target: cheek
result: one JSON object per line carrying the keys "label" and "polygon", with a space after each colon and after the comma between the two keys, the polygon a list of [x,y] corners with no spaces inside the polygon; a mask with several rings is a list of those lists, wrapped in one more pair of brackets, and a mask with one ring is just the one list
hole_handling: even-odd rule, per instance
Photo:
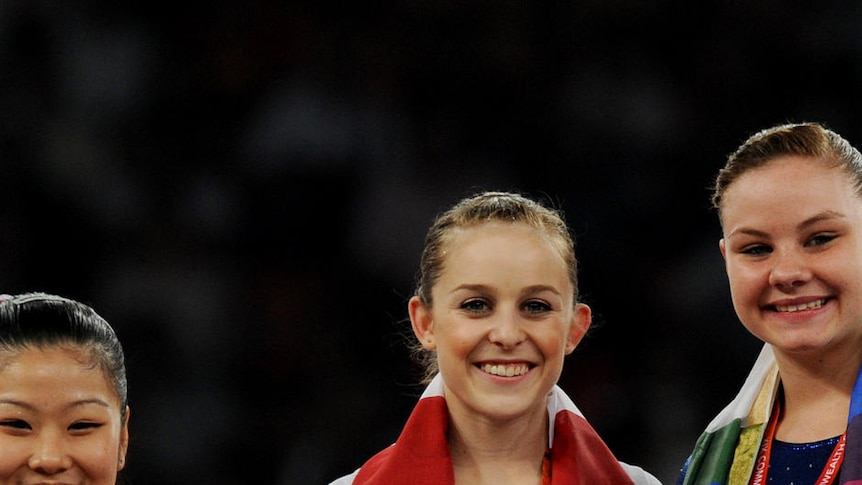
{"label": "cheek", "polygon": [[566,347],[569,339],[569,335],[562,326],[558,328],[549,328],[544,331],[534,333],[530,338],[547,358],[558,357],[565,357]]}
{"label": "cheek", "polygon": [[27,466],[27,461],[30,451],[25,442],[19,438],[12,438],[0,435],[0,450],[3,450],[0,454],[0,482],[4,483],[8,483],[16,470]]}
{"label": "cheek", "polygon": [[759,269],[730,264],[727,268],[727,274],[728,282],[731,292],[737,296],[744,296],[747,292],[757,291],[757,288],[768,282],[768,272]]}
{"label": "cheek", "polygon": [[859,276],[862,274],[862,257],[856,257],[854,260],[849,257],[839,259],[837,258],[828,265],[821,265],[824,269],[819,272],[823,279],[835,286],[853,287],[862,285],[862,277]]}
{"label": "cheek", "polygon": [[78,463],[87,475],[98,483],[108,483],[113,484],[119,468],[119,438],[117,434],[109,436],[94,436],[92,440],[88,442],[84,441],[80,442],[77,458]]}
{"label": "cheek", "polygon": [[[73,457],[76,464],[88,478],[98,483],[113,484],[118,472],[119,439],[103,439],[85,440],[80,441],[69,452]],[[7,483],[14,478],[15,474],[28,469],[28,460],[33,451],[31,443],[21,438],[4,436],[0,435],[0,447],[3,451],[0,455],[0,483]]]}
{"label": "cheek", "polygon": [[485,333],[483,327],[475,322],[459,322],[448,322],[444,325],[439,326],[436,336],[438,340],[443,346],[448,347],[454,352],[463,352],[468,351],[477,346],[478,342],[485,338]]}

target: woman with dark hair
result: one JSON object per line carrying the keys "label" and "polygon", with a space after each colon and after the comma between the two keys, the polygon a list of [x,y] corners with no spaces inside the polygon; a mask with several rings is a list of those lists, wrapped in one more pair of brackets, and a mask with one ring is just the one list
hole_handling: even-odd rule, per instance
{"label": "woman with dark hair", "polygon": [[0,294],[0,451],[0,484],[62,483],[69,484],[114,485],[125,465],[129,436],[128,426],[129,412],[123,349],[112,327],[89,306],[66,298],[42,293],[29,293],[13,296]]}

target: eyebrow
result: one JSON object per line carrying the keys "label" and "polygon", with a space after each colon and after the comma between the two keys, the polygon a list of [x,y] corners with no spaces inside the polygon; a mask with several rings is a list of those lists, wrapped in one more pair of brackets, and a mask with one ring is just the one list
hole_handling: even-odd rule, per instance
{"label": "eyebrow", "polygon": [[546,285],[536,285],[525,288],[521,294],[530,294],[544,291],[548,291],[555,294],[560,295],[560,291],[556,288],[552,286]]}
{"label": "eyebrow", "polygon": [[[65,406],[66,410],[94,404],[103,407],[108,408],[112,407],[105,401],[98,398],[91,398],[87,399],[83,399],[72,402]],[[23,408],[32,411],[36,411],[36,407],[29,403],[14,399],[0,399],[0,405],[9,405]]]}
{"label": "eyebrow", "polygon": [[[829,210],[825,210],[806,219],[797,225],[797,230],[804,230],[819,222],[832,219],[846,219],[846,215],[837,211]],[[737,229],[731,232],[727,237],[732,237],[737,234],[742,234],[765,238],[769,235],[762,231],[756,229],[743,227],[744,228]]]}
{"label": "eyebrow", "polygon": [[[548,291],[558,295],[561,294],[554,286],[546,285],[535,285],[524,288],[519,294],[523,295],[531,294],[543,291]],[[463,284],[453,289],[453,291],[467,290],[472,291],[488,291],[495,287],[481,284]]]}

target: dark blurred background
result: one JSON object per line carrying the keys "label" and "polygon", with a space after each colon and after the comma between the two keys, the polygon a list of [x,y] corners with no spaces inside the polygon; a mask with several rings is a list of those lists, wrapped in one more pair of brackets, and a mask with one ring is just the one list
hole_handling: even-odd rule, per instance
{"label": "dark blurred background", "polygon": [[515,190],[550,200],[564,211],[578,239],[583,300],[594,308],[595,328],[568,362],[560,383],[622,460],[643,466],[670,484],[700,432],[737,391],[760,346],[734,318],[717,244],[720,230],[708,202],[711,179],[727,155],[752,132],[783,121],[820,121],[861,145],[862,11],[854,2],[476,2],[430,1],[363,3],[251,1],[186,2],[2,0],[0,8],[0,284],[3,292],[48,291],[88,302],[115,325],[127,349],[132,407],[132,441],[126,477],[134,484],[323,484],[352,470],[395,439],[421,390],[404,345],[406,311],[425,231],[437,212],[479,189]]}

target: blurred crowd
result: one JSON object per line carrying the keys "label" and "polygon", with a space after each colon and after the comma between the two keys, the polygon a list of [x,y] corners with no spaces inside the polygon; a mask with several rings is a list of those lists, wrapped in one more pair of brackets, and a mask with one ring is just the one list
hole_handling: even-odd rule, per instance
{"label": "blurred crowd", "polygon": [[594,308],[595,327],[567,364],[561,382],[618,456],[671,483],[700,431],[739,387],[760,346],[734,317],[717,243],[720,230],[707,191],[725,156],[754,131],[781,121],[819,121],[861,144],[862,9],[837,2],[709,2],[690,5],[673,2],[472,3],[439,1],[389,2],[373,5],[271,0],[154,4],[146,2],[6,0],[0,6],[0,289],[5,293],[46,290],[89,303],[114,324],[128,351],[132,435],[127,474],[133,484],[316,484],[351,471],[377,450],[394,440],[421,389],[404,343],[406,310],[425,230],[438,210],[480,189],[507,189],[545,197],[564,210],[578,240],[583,300]]}

